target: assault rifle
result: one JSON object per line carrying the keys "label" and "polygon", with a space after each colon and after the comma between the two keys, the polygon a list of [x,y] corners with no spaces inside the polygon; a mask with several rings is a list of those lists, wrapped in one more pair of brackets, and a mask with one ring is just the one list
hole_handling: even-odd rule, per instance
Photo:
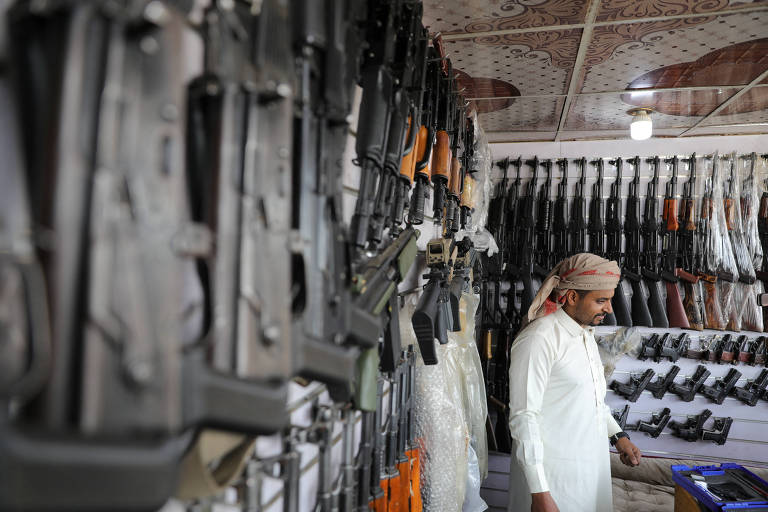
{"label": "assault rifle", "polygon": [[755,280],[754,268],[744,240],[743,231],[741,224],[741,218],[737,216],[737,209],[739,198],[735,198],[735,185],[738,179],[737,170],[737,163],[735,158],[728,158],[727,161],[730,168],[730,172],[724,192],[724,205],[727,230],[732,243],[733,250],[736,261],[739,274],[739,281],[746,284],[753,284]]}
{"label": "assault rifle", "polygon": [[475,181],[472,175],[477,170],[472,168],[474,156],[474,124],[471,118],[466,118],[466,122],[464,140],[465,147],[462,155],[464,174],[463,182],[460,201],[461,212],[460,217],[460,224],[462,229],[470,229],[472,222],[471,214],[474,208],[473,190]]}
{"label": "assault rifle", "polygon": [[417,138],[417,152],[415,156],[414,177],[414,186],[408,211],[408,222],[414,225],[423,224],[425,200],[429,197],[429,184],[431,176],[431,171],[428,165],[431,159],[435,138],[437,118],[436,112],[441,73],[439,56],[436,49],[430,46],[427,50],[426,85],[426,90],[423,96],[422,113],[423,124],[420,126]]}
{"label": "assault rifle", "polygon": [[437,126],[436,139],[431,162],[431,179],[434,187],[433,214],[433,222],[437,225],[441,223],[443,219],[447,196],[447,188],[451,173],[452,159],[451,148],[452,144],[450,135],[453,131],[455,100],[453,92],[453,84],[454,80],[450,60],[445,61],[447,71],[446,76],[440,75],[437,108]]}
{"label": "assault rifle", "polygon": [[[589,239],[589,252],[602,257],[606,257],[605,246],[605,226],[604,211],[603,188],[603,181],[604,163],[601,158],[589,162],[597,168],[597,177],[596,181],[593,185],[588,225]],[[617,325],[615,314],[612,312],[605,315],[604,325]]]}
{"label": "assault rifle", "polygon": [[568,248],[568,165],[568,159],[558,159],[556,164],[560,167],[562,174],[562,178],[557,187],[557,194],[554,205],[552,225],[552,229],[554,236],[554,249],[553,254],[557,263],[569,255]]}
{"label": "assault rifle", "polygon": [[[756,277],[762,281],[764,286],[764,290],[768,292],[768,179],[764,179],[762,183],[763,188],[761,194],[757,216],[757,225],[759,237],[763,252],[763,258],[759,271],[756,267]],[[768,308],[763,307],[764,326],[768,325]],[[768,160],[768,155],[762,155],[761,158]],[[759,157],[755,155],[755,160]]]}
{"label": "assault rifle", "polygon": [[551,260],[552,258],[551,243],[552,233],[552,216],[551,179],[552,161],[548,159],[540,163],[546,169],[546,178],[539,191],[537,204],[536,227],[536,271],[543,279],[549,272],[553,265]]}
{"label": "assault rifle", "polygon": [[446,344],[448,340],[448,332],[452,327],[452,316],[450,311],[449,286],[449,277],[452,267],[452,258],[455,242],[449,239],[441,238],[431,240],[427,247],[427,264],[429,268],[429,272],[423,276],[427,281],[412,317],[412,324],[425,365],[433,365],[438,363],[434,342],[436,338],[440,344]]}
{"label": "assault rifle", "polygon": [[726,326],[721,307],[719,290],[717,285],[719,264],[717,255],[719,250],[719,244],[718,235],[713,228],[712,224],[714,212],[713,197],[713,176],[706,176],[701,202],[698,227],[698,236],[699,248],[698,255],[701,262],[698,273],[703,295],[704,327],[708,329],[724,330]]}
{"label": "assault rifle", "polygon": [[666,284],[667,296],[666,303],[669,322],[670,327],[690,328],[681,299],[678,284],[677,270],[679,266],[678,236],[679,222],[677,211],[677,201],[676,192],[679,159],[676,155],[664,161],[672,166],[672,174],[666,188],[662,218],[663,222],[662,227],[662,242],[663,260],[662,277]]}
{"label": "assault rifle", "polygon": [[629,185],[627,208],[624,225],[624,231],[626,243],[625,267],[622,274],[630,283],[633,291],[631,304],[632,324],[636,326],[653,326],[652,320],[642,283],[640,259],[641,255],[641,236],[639,187],[640,183],[640,158],[636,156],[626,162],[634,168],[633,178]]}
{"label": "assault rifle", "polygon": [[[608,259],[616,261],[620,268],[625,268],[626,261],[622,264],[622,210],[621,194],[622,190],[622,172],[623,160],[618,157],[608,163],[616,166],[617,176],[615,182],[611,184],[611,191],[607,202],[606,217],[607,247],[607,255]],[[629,305],[624,294],[623,276],[617,285],[611,301],[617,325],[632,326],[632,319]]]}
{"label": "assault rifle", "polygon": [[509,190],[504,214],[507,227],[507,232],[505,236],[506,246],[505,253],[509,261],[510,269],[519,267],[521,261],[519,258],[518,243],[520,235],[520,217],[519,213],[520,205],[520,199],[519,197],[521,185],[520,173],[522,165],[521,157],[516,158],[518,159],[508,162],[516,168],[516,175]]}
{"label": "assault rifle", "polygon": [[694,153],[688,158],[690,175],[688,180],[683,186],[683,191],[679,222],[680,226],[680,237],[682,241],[682,268],[676,269],[676,274],[683,282],[685,296],[683,305],[691,328],[697,330],[704,330],[699,292],[697,271],[699,267],[697,265],[699,259],[696,228],[695,202],[694,198],[696,190],[696,154]]}
{"label": "assault rifle", "polygon": [[579,179],[577,183],[573,202],[571,206],[571,219],[569,225],[570,242],[569,247],[568,254],[571,255],[585,252],[587,235],[586,200],[584,193],[584,188],[586,184],[586,158],[582,158],[574,161],[581,170]]}
{"label": "assault rifle", "polygon": [[658,187],[660,158],[658,156],[645,160],[654,168],[653,176],[648,185],[642,226],[643,238],[642,267],[641,273],[649,291],[648,306],[654,327],[669,327],[667,316],[663,303],[663,293],[661,289],[661,276],[659,272],[659,262],[658,239],[660,228],[658,220]]}
{"label": "assault rifle", "polygon": [[524,316],[533,301],[536,292],[533,282],[533,277],[535,269],[534,262],[534,254],[536,254],[536,213],[535,209],[536,195],[536,184],[538,177],[539,158],[535,156],[533,160],[526,160],[525,164],[532,167],[533,173],[527,185],[526,192],[521,201],[518,218],[519,224],[518,237],[515,241],[516,245],[515,249],[518,255],[517,280],[521,281],[523,285],[520,313]]}

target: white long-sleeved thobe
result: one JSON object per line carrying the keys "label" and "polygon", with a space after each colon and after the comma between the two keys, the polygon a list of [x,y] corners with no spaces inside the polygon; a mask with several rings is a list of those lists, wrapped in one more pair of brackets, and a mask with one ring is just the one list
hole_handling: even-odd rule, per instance
{"label": "white long-sleeved thobe", "polygon": [[592,328],[584,329],[561,309],[554,313],[534,321],[521,332],[511,347],[509,376],[510,396],[509,426],[513,440],[511,461],[508,511],[513,512],[529,512],[531,505],[530,493],[550,491],[561,512],[606,512],[612,510],[612,496],[608,438],[621,430],[604,401],[606,386],[602,365]]}

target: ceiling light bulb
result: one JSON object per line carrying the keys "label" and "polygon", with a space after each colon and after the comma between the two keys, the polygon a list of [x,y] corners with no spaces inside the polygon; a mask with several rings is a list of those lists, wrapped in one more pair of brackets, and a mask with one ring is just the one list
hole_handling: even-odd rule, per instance
{"label": "ceiling light bulb", "polygon": [[633,140],[645,140],[650,138],[652,133],[652,121],[647,111],[643,110],[639,110],[632,113],[633,117],[630,127],[630,135]]}

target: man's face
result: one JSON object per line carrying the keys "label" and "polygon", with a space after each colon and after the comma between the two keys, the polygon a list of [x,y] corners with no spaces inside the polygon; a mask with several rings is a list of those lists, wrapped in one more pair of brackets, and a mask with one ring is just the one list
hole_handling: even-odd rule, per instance
{"label": "man's face", "polygon": [[614,290],[593,290],[581,295],[574,290],[568,290],[566,297],[567,312],[575,321],[584,326],[596,326],[602,323],[606,314],[612,313],[611,299],[614,294]]}

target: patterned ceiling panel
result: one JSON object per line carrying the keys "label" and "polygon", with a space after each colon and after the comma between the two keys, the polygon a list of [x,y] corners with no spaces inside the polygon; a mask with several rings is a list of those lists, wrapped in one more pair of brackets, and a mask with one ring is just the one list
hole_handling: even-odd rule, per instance
{"label": "patterned ceiling panel", "polygon": [[423,23],[432,32],[440,32],[444,35],[549,26],[579,24],[584,22],[588,4],[587,0],[451,0],[447,1],[435,0],[425,0]]}
{"label": "patterned ceiling panel", "polygon": [[[649,106],[666,102],[677,107],[678,112],[671,114],[656,112],[652,114],[654,128],[679,128],[690,127],[714,110],[717,105],[712,105],[708,95],[706,105],[702,106],[698,102],[702,96],[699,91],[677,91],[665,93],[637,92],[615,95],[582,95],[577,97],[572,104],[566,123],[566,130],[595,130],[628,129],[632,118],[627,111],[636,106]],[[721,96],[725,102],[736,90],[722,90]],[[715,89],[710,92],[716,96],[719,91]]]}
{"label": "patterned ceiling panel", "polygon": [[[489,113],[479,114],[479,119],[482,127],[488,132],[541,131],[552,131],[557,129],[563,104],[563,98],[516,98],[510,106],[504,109]],[[478,106],[481,107],[483,102],[489,100],[477,100]]]}
{"label": "patterned ceiling panel", "polygon": [[570,77],[578,48],[581,30],[540,32],[503,36],[496,36],[487,41],[482,38],[470,40],[445,41],[445,49],[455,69],[465,73],[475,79],[488,78],[499,80],[511,85],[523,95],[562,94],[567,91]]}
{"label": "patterned ceiling panel", "polygon": [[642,18],[675,16],[693,14],[702,14],[728,10],[732,10],[759,5],[768,4],[766,0],[602,0],[597,17],[598,22],[625,20]]}
{"label": "patterned ceiling panel", "polygon": [[702,124],[706,126],[726,124],[759,123],[768,123],[768,86],[759,86],[748,91],[723,110],[716,115],[708,119]]}
{"label": "patterned ceiling panel", "polygon": [[[732,85],[748,83],[745,76],[752,72],[756,76],[768,66],[762,43],[750,44],[765,37],[768,24],[768,11],[755,12],[604,26],[595,27],[585,62],[586,69],[581,91],[588,92],[622,90],[634,82],[641,86],[653,78],[660,79],[664,73],[659,69],[679,66],[674,70],[681,73],[688,69],[688,81],[696,81],[695,85]],[[738,71],[741,63],[738,59],[747,57],[748,72]],[[707,69],[713,65],[728,69],[725,73]],[[729,64],[729,57],[735,60]]]}

